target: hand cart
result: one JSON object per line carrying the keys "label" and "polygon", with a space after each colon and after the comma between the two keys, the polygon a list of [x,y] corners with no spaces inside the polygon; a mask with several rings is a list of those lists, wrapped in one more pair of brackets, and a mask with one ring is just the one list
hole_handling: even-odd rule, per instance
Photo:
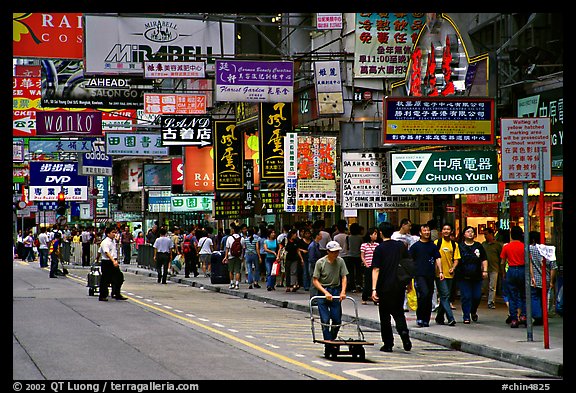
{"label": "hand cart", "polygon": [[[325,298],[325,296],[312,296],[309,301],[310,307],[310,317],[313,342],[325,344],[325,348],[324,355],[327,359],[331,358],[335,360],[339,354],[345,354],[350,355],[354,358],[365,359],[365,352],[364,345],[374,345],[374,343],[365,341],[364,336],[359,324],[358,309],[356,301],[351,297],[345,297],[353,302],[355,310],[355,317],[350,323],[356,323],[356,327],[358,338],[356,339],[349,338],[345,339],[338,338],[333,340],[316,339],[314,325],[314,321],[315,317],[313,311],[313,306],[317,305],[315,300]],[[341,346],[348,346],[348,351],[342,351]],[[346,324],[342,323],[339,325],[330,325],[333,327],[338,326],[342,327]]]}

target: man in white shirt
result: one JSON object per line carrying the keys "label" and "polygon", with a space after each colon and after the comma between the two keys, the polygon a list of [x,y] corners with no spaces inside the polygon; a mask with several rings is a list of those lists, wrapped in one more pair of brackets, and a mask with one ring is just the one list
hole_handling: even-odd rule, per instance
{"label": "man in white shirt", "polygon": [[39,258],[39,263],[40,267],[48,267],[48,253],[49,249],[48,244],[49,241],[48,236],[46,233],[46,227],[41,227],[40,230],[40,234],[38,238],[40,244],[38,248]]}
{"label": "man in white shirt", "polygon": [[102,275],[100,285],[99,301],[108,301],[108,285],[112,284],[112,291],[111,296],[117,300],[124,300],[128,299],[121,294],[121,287],[124,280],[123,274],[119,268],[116,240],[115,239],[117,232],[115,228],[109,227],[105,229],[106,237],[101,242],[99,251],[101,255],[101,265]]}
{"label": "man in white shirt", "polygon": [[158,283],[166,284],[168,268],[169,263],[172,259],[172,252],[174,248],[174,244],[170,237],[167,237],[167,232],[166,228],[162,227],[159,232],[159,237],[155,240],[153,245],[154,249],[154,260],[156,261],[156,265],[158,274]]}

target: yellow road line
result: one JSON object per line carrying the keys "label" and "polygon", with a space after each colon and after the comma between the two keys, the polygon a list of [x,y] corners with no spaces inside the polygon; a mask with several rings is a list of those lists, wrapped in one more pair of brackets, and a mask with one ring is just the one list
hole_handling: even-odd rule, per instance
{"label": "yellow road line", "polygon": [[[229,339],[253,349],[291,364],[322,375],[339,380],[348,380],[345,377],[335,374],[326,371],[295,360],[283,355],[278,354],[256,345],[250,342],[204,324],[198,322],[170,311],[144,302],[127,295],[129,300],[142,306],[152,309],[170,316],[192,324],[214,333],[225,337]],[[74,277],[68,276],[68,278],[78,282],[84,283],[85,282]]]}

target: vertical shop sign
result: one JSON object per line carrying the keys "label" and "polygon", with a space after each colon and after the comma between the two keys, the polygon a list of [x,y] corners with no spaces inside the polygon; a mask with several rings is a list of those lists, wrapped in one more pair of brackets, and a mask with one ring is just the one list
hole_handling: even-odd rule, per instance
{"label": "vertical shop sign", "polygon": [[243,140],[236,129],[236,123],[233,121],[216,121],[214,124],[214,157],[215,179],[215,187],[216,191],[235,191],[242,192],[244,181],[243,164],[243,155],[244,149]]}
{"label": "vertical shop sign", "polygon": [[284,139],[285,162],[284,160],[285,168],[285,177],[284,210],[287,212],[296,212],[297,198],[297,163],[298,141],[297,133],[289,132]]}
{"label": "vertical shop sign", "polygon": [[260,157],[261,169],[260,178],[265,181],[275,180],[280,182],[284,177],[284,138],[287,132],[291,131],[292,123],[292,113],[291,104],[279,103],[274,104],[262,103],[260,113]]}

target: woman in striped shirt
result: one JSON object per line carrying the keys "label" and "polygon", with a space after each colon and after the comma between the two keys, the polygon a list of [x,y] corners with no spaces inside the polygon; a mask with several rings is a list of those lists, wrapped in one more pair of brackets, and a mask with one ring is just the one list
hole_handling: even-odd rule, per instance
{"label": "woman in striped shirt", "polygon": [[364,238],[364,242],[362,243],[360,248],[364,280],[362,295],[362,304],[367,304],[368,299],[371,299],[372,277],[372,260],[374,249],[382,242],[379,231],[377,227],[372,227],[367,232]]}

